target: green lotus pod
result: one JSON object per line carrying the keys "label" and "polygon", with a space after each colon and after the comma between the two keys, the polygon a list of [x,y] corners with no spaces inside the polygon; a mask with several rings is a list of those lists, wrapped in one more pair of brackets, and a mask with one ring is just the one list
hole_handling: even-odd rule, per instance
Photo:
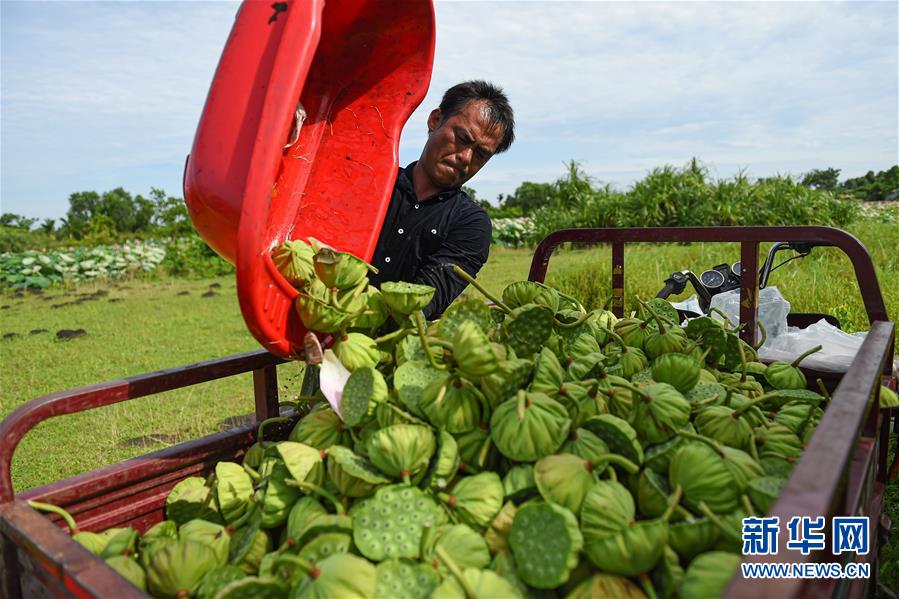
{"label": "green lotus pod", "polygon": [[83,547],[95,555],[100,556],[108,543],[110,536],[88,531],[80,531],[72,535],[73,539]]}
{"label": "green lotus pod", "polygon": [[341,396],[340,409],[343,421],[348,426],[357,426],[366,422],[371,419],[378,404],[386,402],[388,397],[387,385],[382,374],[376,369],[367,366],[358,368],[352,372],[346,382]]}
{"label": "green lotus pod", "polygon": [[604,366],[606,359],[605,355],[600,351],[595,351],[575,356],[567,368],[566,379],[576,381],[599,377],[604,370]]}
{"label": "green lotus pod", "polygon": [[406,480],[424,470],[428,465],[430,459],[436,450],[436,442],[434,434],[425,426],[410,424],[395,424],[382,429],[373,434],[369,442],[368,451],[370,460],[378,470],[393,478],[402,478]]}
{"label": "green lotus pod", "polygon": [[485,302],[479,299],[461,299],[452,303],[443,314],[438,322],[438,331],[441,338],[449,340],[453,339],[457,326],[466,321],[470,321],[476,324],[481,330],[486,332],[494,326],[494,320],[489,307]]}
{"label": "green lotus pod", "polygon": [[538,589],[549,589],[554,588],[566,582],[571,572],[578,564],[578,555],[584,545],[584,539],[578,527],[577,519],[571,511],[559,505],[538,501],[527,503],[517,510],[508,541],[515,559],[518,576],[527,584]]}
{"label": "green lotus pod", "polygon": [[[163,544],[173,541],[178,540],[178,526],[174,521],[168,520],[163,520],[146,531],[140,538],[138,544],[138,555],[141,565],[146,569],[156,551],[161,548]],[[79,535],[74,535],[75,541]],[[99,555],[98,551],[95,555]]]}
{"label": "green lotus pod", "polygon": [[420,407],[421,396],[426,386],[435,379],[446,376],[442,371],[438,370],[425,361],[417,360],[411,360],[405,362],[395,370],[393,378],[393,385],[400,403],[413,414],[423,418],[425,414]]}
{"label": "green lotus pod", "polygon": [[225,521],[231,523],[243,516],[253,496],[253,481],[247,472],[237,463],[223,461],[216,464],[214,490],[220,512]]}
{"label": "green lotus pod", "polygon": [[526,304],[512,310],[504,321],[503,325],[509,344],[518,356],[522,357],[529,356],[539,351],[544,344],[549,338],[553,331],[553,313],[548,308],[534,304]]}
{"label": "green lotus pod", "polygon": [[723,367],[727,370],[732,371],[736,371],[740,369],[744,363],[756,360],[757,356],[755,349],[747,344],[735,334],[728,333],[726,336],[726,346],[723,358]]}
{"label": "green lotus pod", "polygon": [[471,474],[477,473],[483,470],[491,470],[495,469],[500,456],[494,447],[490,432],[487,427],[483,426],[455,436],[457,442],[460,461],[459,466],[460,471]]}
{"label": "green lotus pod", "polygon": [[518,464],[509,469],[506,473],[503,479],[504,499],[517,503],[521,503],[523,499],[538,493],[534,473],[534,467],[530,464]]}
{"label": "green lotus pod", "polygon": [[822,346],[817,346],[800,355],[791,363],[776,361],[769,364],[764,374],[766,380],[771,387],[778,389],[805,389],[807,384],[805,376],[798,366],[805,358],[822,349]]}
{"label": "green lotus pod", "polygon": [[349,553],[352,546],[352,539],[351,534],[335,532],[320,534],[305,544],[299,552],[299,557],[311,563],[315,564],[333,555],[343,553]]}
{"label": "green lotus pod", "polygon": [[453,436],[442,429],[438,434],[436,455],[428,472],[424,484],[425,488],[438,489],[444,489],[457,474],[461,458],[457,441]]}
{"label": "green lotus pod", "polygon": [[457,363],[460,371],[465,377],[474,380],[492,373],[497,367],[497,356],[490,341],[479,325],[469,319],[461,323],[456,327],[452,341],[452,347],[453,357]]}
{"label": "green lotus pod", "polygon": [[602,571],[624,576],[636,576],[650,571],[660,560],[667,542],[668,532],[668,522],[663,519],[638,521],[608,536],[597,538],[585,544],[584,550],[589,559]]}
{"label": "green lotus pod", "polygon": [[665,476],[661,475],[650,469],[644,469],[634,480],[635,491],[639,513],[646,518],[653,518],[662,516],[667,511],[671,489]]}
{"label": "green lotus pod", "polygon": [[588,430],[583,428],[578,428],[572,432],[569,438],[559,451],[565,453],[573,454],[581,458],[595,463],[600,461],[602,456],[610,452],[608,445],[595,434]]}
{"label": "green lotus pod", "polygon": [[544,457],[537,461],[534,467],[534,478],[539,492],[545,500],[563,506],[575,514],[580,513],[582,503],[586,494],[595,482],[592,462],[571,454],[562,453]]}
{"label": "green lotus pod", "polygon": [[496,555],[510,550],[508,539],[517,509],[515,505],[512,501],[507,501],[492,521],[484,536],[486,543],[491,554]]}
{"label": "green lotus pod", "polygon": [[248,597],[252,597],[255,599],[279,599],[285,596],[289,589],[282,580],[271,578],[265,578],[254,576],[249,576],[231,582],[219,589],[214,599],[242,599]]}
{"label": "green lotus pod", "polygon": [[323,247],[316,252],[312,258],[315,274],[321,282],[329,288],[344,289],[353,288],[365,281],[369,270],[376,270],[362,260],[348,253],[335,251],[329,248]]}
{"label": "green lotus pod", "polygon": [[627,318],[616,321],[612,330],[620,337],[624,344],[633,348],[643,350],[646,339],[651,329],[648,328],[646,322],[636,318]]}
{"label": "green lotus pod", "polygon": [[689,518],[683,521],[670,523],[668,541],[670,546],[680,557],[684,564],[692,561],[694,557],[709,550],[716,544],[720,535],[719,529],[707,518]]}
{"label": "green lotus pod", "polygon": [[[396,344],[394,349],[395,361],[398,367],[409,361],[416,361],[429,364],[428,356],[423,347],[420,338],[415,335],[406,335]],[[444,350],[439,347],[429,346],[430,354],[436,360],[442,360]]]}
{"label": "green lotus pod", "polygon": [[532,360],[515,358],[499,361],[497,369],[490,375],[482,378],[480,382],[480,388],[492,408],[515,395],[518,389],[527,386],[533,372],[534,364]]}
{"label": "green lotus pod", "polygon": [[755,442],[760,458],[769,457],[798,458],[802,451],[802,441],[788,428],[780,424],[771,424],[766,427],[762,426],[755,429]]}
{"label": "green lotus pod", "polygon": [[314,517],[307,522],[305,527],[300,533],[296,540],[298,546],[304,547],[315,539],[323,535],[332,534],[340,534],[351,535],[353,530],[353,518],[342,513],[334,514],[329,514],[325,513]]}
{"label": "green lotus pod", "polygon": [[661,443],[672,437],[689,422],[690,410],[690,404],[675,388],[666,383],[655,383],[640,390],[642,400],[636,400],[635,415],[633,424],[639,438],[648,443]]}
{"label": "green lotus pod", "polygon": [[[662,443],[647,446],[644,451],[644,465],[648,468],[660,474],[667,476],[671,459],[684,441],[683,437],[677,435]],[[692,424],[688,423],[682,430],[692,433],[696,432]]]}
{"label": "green lotus pod", "polygon": [[586,388],[576,385],[573,387],[566,387],[570,391],[575,391],[569,395],[576,395],[582,387],[585,395],[577,400],[576,413],[574,421],[574,426],[580,427],[588,418],[595,416],[609,413],[610,409],[606,400],[606,396],[601,393],[598,383]]}
{"label": "green lotus pod", "polygon": [[405,559],[389,559],[378,564],[376,570],[377,575],[375,597],[413,599],[428,599],[433,591],[439,585],[439,579],[435,570],[429,565]]}
{"label": "green lotus pod", "polygon": [[[490,554],[486,541],[481,535],[465,524],[442,526],[432,529],[425,534],[422,544],[422,562],[433,564],[442,579],[452,575],[451,569],[447,564],[452,563],[459,569],[470,568],[484,568],[488,566],[491,560]],[[450,557],[445,562],[442,556]]]}
{"label": "green lotus pod", "polygon": [[815,405],[801,402],[789,402],[779,409],[774,418],[775,423],[785,426],[792,432],[798,436],[804,435],[806,431],[814,429],[820,421],[823,416],[823,410]]}
{"label": "green lotus pod", "polygon": [[[633,394],[631,390],[622,386],[611,386],[615,383],[610,383],[608,387],[602,385],[598,389],[599,393],[605,398],[610,414],[625,420],[633,416]],[[618,383],[627,383],[627,380],[618,376],[612,375],[606,380]]]}
{"label": "green lotus pod", "polygon": [[[720,404],[725,398],[726,392],[723,386],[715,381],[707,381],[699,380],[696,385],[683,395],[694,408],[702,406]],[[700,372],[708,372],[705,369]]]}
{"label": "green lotus pod", "polygon": [[741,394],[733,393],[728,400],[726,395],[723,405],[742,413],[742,417],[754,428],[767,425],[767,421],[762,411],[758,406],[753,404],[753,400]]}
{"label": "green lotus pod", "polygon": [[[707,382],[710,383],[718,383],[717,379],[713,373],[709,370],[703,367],[700,371],[699,383]],[[695,388],[689,390],[692,392]]]}
{"label": "green lotus pod", "polygon": [[529,389],[532,391],[543,393],[550,397],[558,396],[559,390],[563,386],[564,372],[558,359],[552,351],[544,347],[540,352],[536,361],[532,380]]}
{"label": "green lotus pod", "polygon": [[760,463],[763,469],[765,476],[773,476],[783,478],[788,478],[792,472],[795,465],[795,459],[791,458],[785,458],[777,456],[767,456],[760,459]]}
{"label": "green lotus pod", "polygon": [[581,508],[580,516],[581,520],[581,530],[587,543],[599,539],[611,537],[630,525],[634,522],[636,512],[633,497],[626,487],[616,481],[602,480],[595,483],[588,491],[584,498]]}
{"label": "green lotus pod", "polygon": [[337,338],[333,346],[333,350],[342,364],[351,372],[364,367],[374,368],[380,360],[380,353],[376,344],[373,339],[361,333],[351,332]]}
{"label": "green lotus pod", "polygon": [[521,599],[521,596],[511,583],[490,570],[479,570],[475,568],[468,568],[461,572],[464,581],[464,587],[455,576],[446,578],[434,591],[430,598],[435,599],[468,599],[469,597],[498,598]]}
{"label": "green lotus pod", "polygon": [[[727,512],[736,508],[740,497],[750,479],[761,475],[761,467],[742,451],[728,447],[719,446],[717,450],[706,443],[689,442],[683,445],[672,458],[667,480],[674,489],[679,485],[684,489],[684,503],[690,508],[698,511],[701,503],[705,503],[716,514]],[[755,464],[754,469],[748,462]]]}
{"label": "green lotus pod", "polygon": [[764,476],[754,479],[749,482],[747,486],[747,493],[753,505],[764,513],[768,513],[774,504],[781,491],[781,490],[787,479],[773,476]]}
{"label": "green lotus pod", "polygon": [[[552,590],[540,590],[527,586],[518,575],[515,561],[510,549],[506,549],[496,554],[490,566],[490,570],[494,572],[502,578],[511,584],[521,597],[529,599],[555,599],[556,593]],[[569,585],[577,571],[576,568],[569,579]]]}
{"label": "green lotus pod", "polygon": [[147,590],[146,574],[144,570],[134,557],[122,555],[118,555],[104,559],[105,563],[133,585],[144,591]]}
{"label": "green lotus pod", "polygon": [[284,242],[272,251],[272,260],[276,268],[289,283],[296,288],[301,288],[315,277],[312,259],[315,252],[311,246],[302,240],[289,240]]}
{"label": "green lotus pod", "polygon": [[654,360],[663,354],[675,352],[683,352],[686,346],[687,336],[680,327],[660,327],[658,331],[654,330],[647,335],[644,345],[647,356]]}
{"label": "green lotus pod", "polygon": [[882,409],[890,409],[895,407],[899,407],[899,398],[894,390],[892,390],[884,385],[881,385],[879,391],[879,407]]}
{"label": "green lotus pod", "polygon": [[777,390],[766,395],[769,401],[765,403],[771,407],[776,408],[781,408],[790,403],[799,403],[807,405],[819,406],[825,399],[822,395],[814,391],[807,389],[786,389],[782,390]]}
{"label": "green lotus pod", "polygon": [[713,519],[717,521],[715,523],[720,532],[719,539],[712,548],[712,551],[723,551],[739,555],[741,554],[743,544],[742,539],[742,520],[750,515],[742,509],[738,509],[726,514],[717,516]]}
{"label": "green lotus pod", "polygon": [[300,496],[300,491],[286,482],[294,477],[280,458],[273,455],[267,455],[264,460],[259,472],[263,477],[263,481],[257,492],[256,497],[260,507],[261,519],[261,527],[266,528],[275,528],[285,522],[294,503]]}
{"label": "green lotus pod", "polygon": [[228,560],[231,532],[224,526],[198,519],[194,519],[180,526],[178,534],[181,540],[187,540],[205,544],[213,550],[219,562],[218,566],[224,566]]}
{"label": "green lotus pod", "polygon": [[[292,478],[318,485],[324,481],[324,468],[322,452],[316,448],[302,443],[291,441],[281,441],[274,446],[275,450],[272,455],[280,458]],[[267,472],[264,464],[260,469],[260,473]]]}
{"label": "green lotus pod", "polygon": [[593,433],[607,444],[612,453],[621,455],[630,461],[638,465],[642,464],[644,460],[644,454],[643,449],[637,438],[637,433],[632,426],[622,419],[610,414],[589,417],[582,425],[583,428]]}
{"label": "green lotus pod", "polygon": [[653,585],[660,599],[672,599],[678,596],[678,592],[684,576],[684,571],[679,562],[678,555],[673,549],[667,546],[664,550],[662,558],[653,570],[651,574],[651,578]]}
{"label": "green lotus pod", "polygon": [[645,353],[640,349],[632,346],[612,344],[604,350],[607,358],[610,372],[613,372],[625,378],[630,378],[648,366],[648,361]]}
{"label": "green lotus pod", "polygon": [[567,411],[563,405],[541,393],[520,391],[516,398],[505,401],[496,408],[490,420],[491,437],[499,451],[509,459],[526,462],[535,461],[553,453],[564,443],[571,426]]}
{"label": "green lotus pod", "polygon": [[698,556],[691,562],[684,575],[680,591],[682,597],[722,597],[731,579],[737,570],[741,561],[739,556],[729,553],[717,551],[711,551]]}
{"label": "green lotus pod", "polygon": [[647,385],[657,382],[652,375],[652,368],[648,367],[634,374],[631,378],[632,383],[641,387]]}
{"label": "green lotus pod", "polygon": [[502,507],[504,492],[502,482],[498,474],[494,472],[483,472],[475,475],[461,478],[453,488],[451,495],[441,494],[440,498],[448,505],[461,522],[481,532],[486,529]]}
{"label": "green lotus pod", "polygon": [[232,533],[229,548],[229,563],[236,566],[246,573],[252,575],[258,572],[259,565],[264,555],[271,551],[272,546],[271,539],[266,532],[253,525],[248,525],[239,528]]}
{"label": "green lotus pod", "polygon": [[711,438],[726,445],[739,449],[748,450],[753,442],[753,432],[749,422],[733,409],[723,406],[708,406],[698,411],[694,421],[698,433]]}
{"label": "green lotus pod", "polygon": [[392,558],[403,558],[416,559],[420,558],[420,547],[424,528],[435,525],[438,508],[433,499],[417,488],[404,485],[383,486],[371,497],[366,498],[355,504],[352,511],[353,521],[353,540],[360,553],[367,558],[376,562]]}
{"label": "green lotus pod", "polygon": [[229,564],[209,571],[203,578],[197,590],[196,595],[197,599],[213,599],[217,596],[219,591],[234,581],[244,579],[248,575],[237,567]]}
{"label": "green lotus pod", "polygon": [[179,540],[166,545],[155,554],[146,571],[147,588],[153,596],[170,598],[192,596],[198,588],[201,581],[208,571],[215,569],[219,565],[218,558],[213,550],[205,544],[186,540]]}
{"label": "green lotus pod", "polygon": [[391,480],[378,471],[372,464],[346,447],[336,445],[327,449],[327,471],[330,478],[342,495],[356,498],[372,495],[379,486],[389,484]]}
{"label": "green lotus pod", "polygon": [[624,599],[646,599],[646,596],[638,586],[626,578],[609,574],[601,573],[592,576],[580,584],[567,595],[564,599],[603,599],[607,598]]}
{"label": "green lotus pod", "polygon": [[166,498],[166,518],[175,521],[177,526],[195,518],[200,518],[219,523],[223,522],[220,514],[215,510],[213,498],[204,478],[200,477],[188,477],[174,486]]}
{"label": "green lotus pod", "polygon": [[301,579],[300,583],[291,590],[290,599],[370,599],[375,597],[377,574],[375,566],[364,559],[351,554],[335,554],[319,562],[307,576]]}
{"label": "green lotus pod", "polygon": [[656,381],[670,384],[680,392],[685,393],[695,386],[699,379],[701,366],[693,357],[678,353],[665,353],[654,360],[652,368],[652,378]]}
{"label": "green lotus pod", "polygon": [[502,296],[502,300],[505,305],[511,309],[514,309],[532,303],[546,307],[556,313],[559,309],[559,295],[556,290],[540,283],[531,281],[518,281],[510,284],[503,290]]}
{"label": "green lotus pod", "polygon": [[286,541],[295,546],[298,540],[311,521],[319,516],[327,513],[324,507],[313,497],[305,496],[299,498],[292,507],[288,517],[286,527],[282,536],[282,543]]}
{"label": "green lotus pod", "polygon": [[344,424],[336,413],[332,410],[327,402],[322,402],[314,407],[309,413],[297,422],[289,436],[289,440],[307,445],[319,450],[325,450],[334,445],[347,445],[352,442],[352,438],[345,428]]}
{"label": "green lotus pod", "polygon": [[370,330],[376,329],[382,326],[389,316],[387,306],[382,297],[380,291],[376,288],[368,285],[363,292],[359,295],[359,300],[361,311],[345,309],[352,314],[348,323],[350,327],[355,328]]}
{"label": "green lotus pod", "polygon": [[452,374],[447,374],[431,381],[423,390],[419,403],[419,407],[433,425],[452,433],[464,433],[472,430],[480,424],[482,416],[482,396],[474,384],[463,378]]}
{"label": "green lotus pod", "polygon": [[582,325],[581,327],[572,329],[560,329],[559,337],[560,335],[562,355],[561,360],[567,369],[577,358],[591,354],[601,353],[600,347],[588,326]]}
{"label": "green lotus pod", "polygon": [[106,544],[98,556],[102,559],[106,559],[117,556],[130,556],[134,554],[137,544],[140,535],[134,529],[127,527],[118,530],[115,534],[110,536]]}
{"label": "green lotus pod", "polygon": [[386,282],[381,284],[380,289],[382,297],[391,313],[400,317],[407,317],[425,308],[430,302],[435,292],[434,288],[429,286],[403,282]]}
{"label": "green lotus pod", "polygon": [[[642,301],[638,310],[640,317],[646,320],[654,320],[659,319],[666,325],[676,325],[680,322],[680,318],[676,308],[668,301],[662,298],[653,298],[644,303]],[[650,326],[656,325],[658,321],[654,322],[650,322]]]}
{"label": "green lotus pod", "polygon": [[295,300],[296,310],[304,326],[311,331],[326,333],[337,333],[347,326],[351,314],[329,304],[325,301],[308,294],[300,293]]}

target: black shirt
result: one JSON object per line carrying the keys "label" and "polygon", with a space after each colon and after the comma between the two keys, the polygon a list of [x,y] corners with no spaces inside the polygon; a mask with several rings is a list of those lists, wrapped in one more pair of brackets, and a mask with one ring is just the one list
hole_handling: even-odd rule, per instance
{"label": "black shirt", "polygon": [[428,319],[439,317],[468,284],[447,265],[456,264],[472,276],[476,275],[488,258],[492,232],[491,221],[485,210],[475,203],[460,189],[452,189],[421,200],[416,198],[412,178],[415,161],[404,169],[400,167],[389,206],[372,261],[379,273],[370,275],[371,282],[376,286],[385,281],[401,281],[430,285],[436,289],[434,298],[423,312]]}

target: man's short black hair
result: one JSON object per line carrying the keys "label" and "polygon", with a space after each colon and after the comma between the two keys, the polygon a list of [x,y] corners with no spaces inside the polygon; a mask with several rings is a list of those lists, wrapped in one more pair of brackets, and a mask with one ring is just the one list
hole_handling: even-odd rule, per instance
{"label": "man's short black hair", "polygon": [[511,145],[514,139],[514,114],[507,97],[501,88],[483,80],[472,80],[455,85],[446,91],[439,106],[442,118],[444,120],[462,111],[469,101],[483,101],[487,103],[489,123],[501,127],[503,134],[496,151],[497,154],[506,151]]}

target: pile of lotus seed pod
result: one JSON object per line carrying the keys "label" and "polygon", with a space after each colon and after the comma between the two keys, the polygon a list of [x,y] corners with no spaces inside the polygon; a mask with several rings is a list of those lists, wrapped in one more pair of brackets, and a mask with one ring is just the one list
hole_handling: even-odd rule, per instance
{"label": "pile of lotus seed pod", "polygon": [[165,520],[141,534],[129,528],[90,534],[69,521],[75,539],[152,596],[213,598],[262,597],[320,598],[715,597],[724,591],[740,560],[742,518],[767,512],[823,413],[827,393],[811,391],[797,362],[762,365],[731,325],[704,316],[681,326],[675,309],[663,299],[642,303],[637,315],[619,320],[606,310],[586,311],[575,299],[537,282],[515,282],[495,297],[459,269],[455,272],[472,283],[469,297],[457,300],[438,321],[427,323],[420,312],[432,300],[433,288],[407,283],[384,283],[378,291],[367,283],[367,263],[313,242],[291,241],[273,251],[274,265],[300,292],[296,306],[305,327],[334,336],[321,366],[307,365],[307,376],[321,383],[296,401],[302,416],[285,441],[266,440],[267,420],[241,463],[221,462],[209,478],[190,477],[174,487],[167,500]]}

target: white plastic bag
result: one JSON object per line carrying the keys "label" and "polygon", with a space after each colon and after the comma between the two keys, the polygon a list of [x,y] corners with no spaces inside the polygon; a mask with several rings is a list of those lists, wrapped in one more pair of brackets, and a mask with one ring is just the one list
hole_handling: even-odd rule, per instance
{"label": "white plastic bag", "polygon": [[848,334],[822,319],[804,329],[789,326],[787,331],[773,338],[769,337],[765,344],[758,352],[760,358],[766,360],[779,360],[790,362],[806,351],[818,345],[822,345],[822,350],[804,359],[800,366],[830,372],[846,372],[866,337],[866,332]]}
{"label": "white plastic bag", "polygon": [[[787,315],[790,311],[791,305],[782,295],[775,285],[761,290],[759,294],[759,314],[758,318],[765,330],[767,338],[766,345],[773,339],[787,332]],[[733,323],[738,323],[740,315],[740,290],[736,289],[713,296],[710,307],[723,311]],[[721,316],[713,313],[712,317],[722,321]]]}

